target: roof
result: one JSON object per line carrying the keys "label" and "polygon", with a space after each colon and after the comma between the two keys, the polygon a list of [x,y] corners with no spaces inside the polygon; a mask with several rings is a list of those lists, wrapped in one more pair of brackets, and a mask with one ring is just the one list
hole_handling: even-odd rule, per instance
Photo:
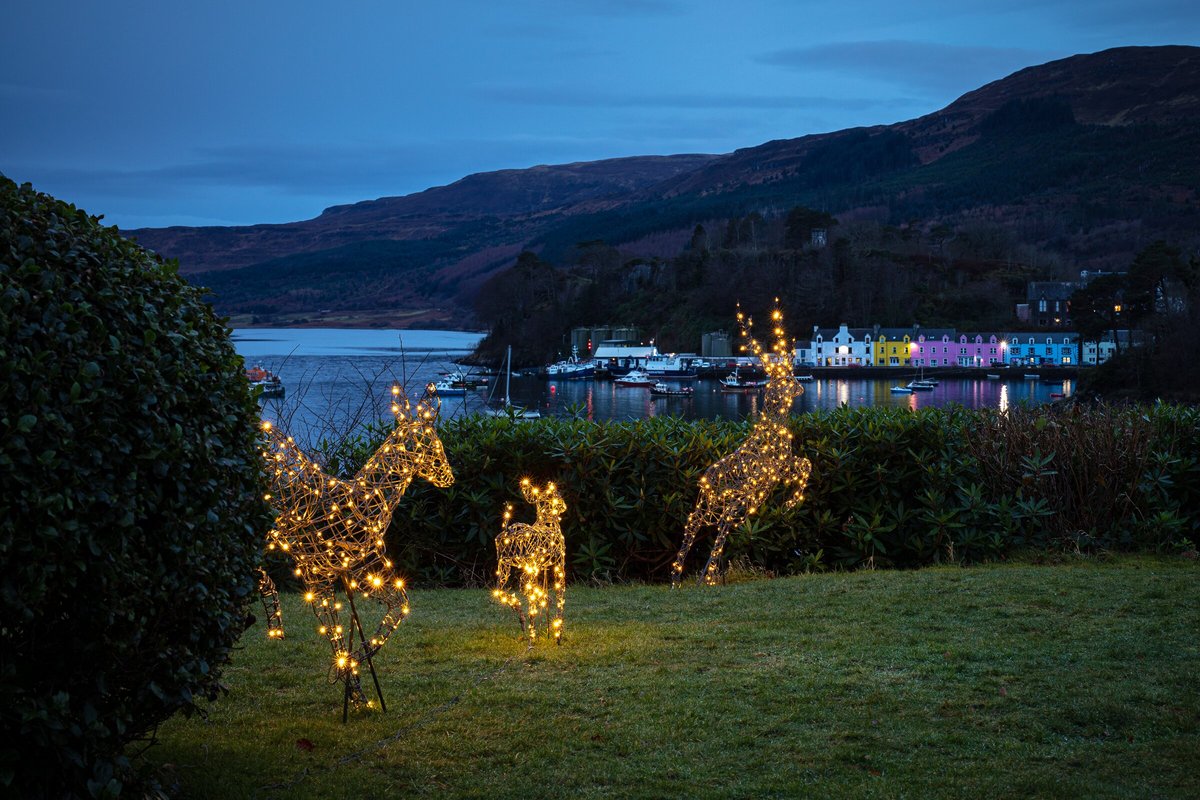
{"label": "roof", "polygon": [[655,346],[634,346],[602,345],[596,348],[592,358],[602,359],[611,358],[646,358],[657,353]]}
{"label": "roof", "polygon": [[1027,287],[1027,299],[1031,301],[1042,299],[1055,300],[1068,300],[1077,288],[1077,284],[1073,282],[1055,281],[1038,281],[1029,283]]}

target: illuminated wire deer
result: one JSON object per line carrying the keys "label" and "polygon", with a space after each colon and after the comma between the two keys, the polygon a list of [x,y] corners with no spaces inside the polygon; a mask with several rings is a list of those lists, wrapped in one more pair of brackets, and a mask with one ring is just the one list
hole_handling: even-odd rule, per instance
{"label": "illuminated wire deer", "polygon": [[721,560],[728,535],[758,510],[778,485],[793,486],[793,492],[785,506],[790,509],[801,501],[812,468],[808,458],[797,458],[792,451],[792,435],[787,425],[793,402],[804,391],[793,375],[792,353],[784,334],[781,311],[777,307],[772,314],[775,344],[769,353],[750,335],[753,322],[739,311],[737,315],[742,337],[749,341],[749,348],[759,359],[768,377],[761,415],[755,420],[751,433],[740,447],[708,468],[700,479],[700,493],[694,509],[688,517],[682,545],[672,566],[672,583],[676,588],[682,580],[685,561],[699,531],[706,526],[716,526],[716,535],[711,554],[699,580],[710,586],[718,581]]}
{"label": "illuminated wire deer", "polygon": [[[267,550],[281,550],[295,561],[295,573],[304,584],[305,595],[320,623],[319,632],[330,641],[334,656],[330,680],[344,682],[346,699],[357,705],[364,702],[357,667],[365,660],[374,672],[370,657],[381,648],[410,611],[404,581],[395,574],[385,551],[384,537],[394,510],[413,479],[420,477],[443,489],[453,484],[454,478],[435,427],[440,405],[432,384],[414,410],[397,385],[392,388],[396,428],[352,478],[340,479],[327,475],[292,441],[264,422],[267,444],[263,454],[267,464],[271,488],[268,496],[278,515],[268,538]],[[363,630],[354,600],[373,597],[384,606],[384,614],[370,638]],[[334,595],[341,589],[351,605],[351,619],[342,622],[343,605]],[[360,643],[353,645],[356,632]]]}
{"label": "illuminated wire deer", "polygon": [[[526,478],[520,482],[524,499],[536,507],[536,521],[532,524],[512,523],[512,505],[506,505],[501,531],[496,540],[498,561],[497,586],[492,595],[497,601],[514,609],[532,645],[536,640],[538,615],[545,609],[547,616],[547,630],[557,643],[561,642],[565,601],[565,543],[559,520],[567,507],[553,482],[542,488],[535,486]],[[512,570],[517,570],[519,587],[525,598],[524,608],[516,590],[508,589]],[[556,605],[555,617],[550,618],[548,608],[551,591]]]}

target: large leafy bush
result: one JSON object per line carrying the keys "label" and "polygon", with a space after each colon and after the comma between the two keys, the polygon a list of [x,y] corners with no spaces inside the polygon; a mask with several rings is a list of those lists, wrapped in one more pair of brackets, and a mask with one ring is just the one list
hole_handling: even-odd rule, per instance
{"label": "large leafy bush", "polygon": [[225,327],[175,269],[74,207],[0,177],[0,486],[0,792],[29,797],[119,794],[128,769],[122,749],[172,714],[218,692],[218,671],[245,625],[245,603],[254,588],[253,571],[269,519],[256,447],[256,409]]}

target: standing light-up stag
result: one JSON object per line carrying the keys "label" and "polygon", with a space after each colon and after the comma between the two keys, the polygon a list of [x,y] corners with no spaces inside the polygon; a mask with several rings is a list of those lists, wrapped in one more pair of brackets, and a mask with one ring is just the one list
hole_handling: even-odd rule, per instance
{"label": "standing light-up stag", "polygon": [[[501,532],[496,539],[498,562],[497,575],[498,581],[492,597],[515,610],[532,646],[536,640],[538,615],[545,610],[547,617],[547,629],[557,643],[561,642],[565,596],[565,543],[559,520],[567,507],[553,482],[543,488],[535,487],[527,477],[521,480],[521,490],[525,500],[536,507],[536,521],[531,524],[512,523],[512,504],[506,505]],[[510,590],[508,586],[512,570],[516,570],[520,591],[525,595],[525,608],[516,590]],[[556,615],[550,619],[548,608],[551,590],[554,595]]]}
{"label": "standing light-up stag", "polygon": [[708,468],[700,479],[700,494],[694,509],[688,517],[682,545],[672,566],[672,584],[677,587],[681,581],[686,558],[699,531],[706,526],[716,526],[714,546],[700,580],[709,586],[716,583],[720,573],[720,562],[728,535],[759,509],[780,484],[795,487],[785,506],[790,509],[801,501],[812,468],[808,458],[797,458],[792,452],[793,436],[788,427],[792,404],[804,390],[794,377],[791,348],[785,335],[778,298],[772,315],[774,344],[767,352],[751,334],[753,322],[739,310],[737,316],[742,337],[749,341],[749,348],[760,361],[768,377],[761,414],[755,421],[750,435],[740,447]]}
{"label": "standing light-up stag", "polygon": [[[268,423],[263,424],[268,442],[263,454],[270,479],[270,500],[278,515],[268,539],[268,550],[281,550],[295,561],[295,573],[304,584],[306,599],[320,622],[319,633],[330,641],[334,658],[330,679],[345,683],[345,697],[357,705],[365,701],[358,675],[359,665],[381,648],[410,611],[403,580],[395,574],[385,551],[384,536],[395,508],[414,478],[420,477],[443,489],[455,481],[435,426],[441,405],[431,384],[414,410],[398,385],[392,388],[396,428],[352,478],[340,479],[328,475],[296,446],[292,438],[283,436]],[[373,598],[384,606],[384,615],[369,638],[362,627],[354,600]],[[334,595],[340,589],[351,604],[352,618],[342,622],[343,605]],[[359,635],[359,645],[354,647],[354,633]]]}

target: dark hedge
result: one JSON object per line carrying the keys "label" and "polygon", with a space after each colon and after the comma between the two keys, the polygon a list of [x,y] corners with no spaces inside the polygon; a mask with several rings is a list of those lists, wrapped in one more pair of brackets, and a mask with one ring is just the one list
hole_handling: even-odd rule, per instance
{"label": "dark hedge", "polygon": [[257,410],[224,325],[170,264],[145,251],[86,213],[0,175],[0,486],[0,790],[24,797],[113,796],[130,780],[125,748],[178,710],[193,711],[199,699],[217,696],[219,670],[245,625],[246,604],[255,587],[253,573],[270,520],[257,452]]}
{"label": "dark hedge", "polygon": [[[868,566],[906,568],[941,562],[962,563],[1003,557],[1014,550],[1193,549],[1200,533],[1200,411],[1196,407],[1080,405],[1068,407],[1015,407],[1006,411],[947,408],[916,411],[875,407],[793,416],[796,449],[814,462],[805,502],[786,512],[778,496],[729,539],[728,557],[777,574]],[[749,429],[745,423],[658,418],[616,423],[553,419],[524,421],[473,417],[445,422],[440,429],[457,482],[445,491],[417,481],[398,508],[388,542],[401,569],[427,584],[481,584],[490,582],[495,560],[494,542],[504,502],[513,502],[518,515],[529,515],[516,489],[522,475],[557,482],[569,507],[563,521],[573,579],[666,580],[704,468],[739,445]],[[349,443],[330,463],[351,472],[379,438],[377,434]],[[693,550],[689,571],[708,557],[712,536],[702,533]]]}

